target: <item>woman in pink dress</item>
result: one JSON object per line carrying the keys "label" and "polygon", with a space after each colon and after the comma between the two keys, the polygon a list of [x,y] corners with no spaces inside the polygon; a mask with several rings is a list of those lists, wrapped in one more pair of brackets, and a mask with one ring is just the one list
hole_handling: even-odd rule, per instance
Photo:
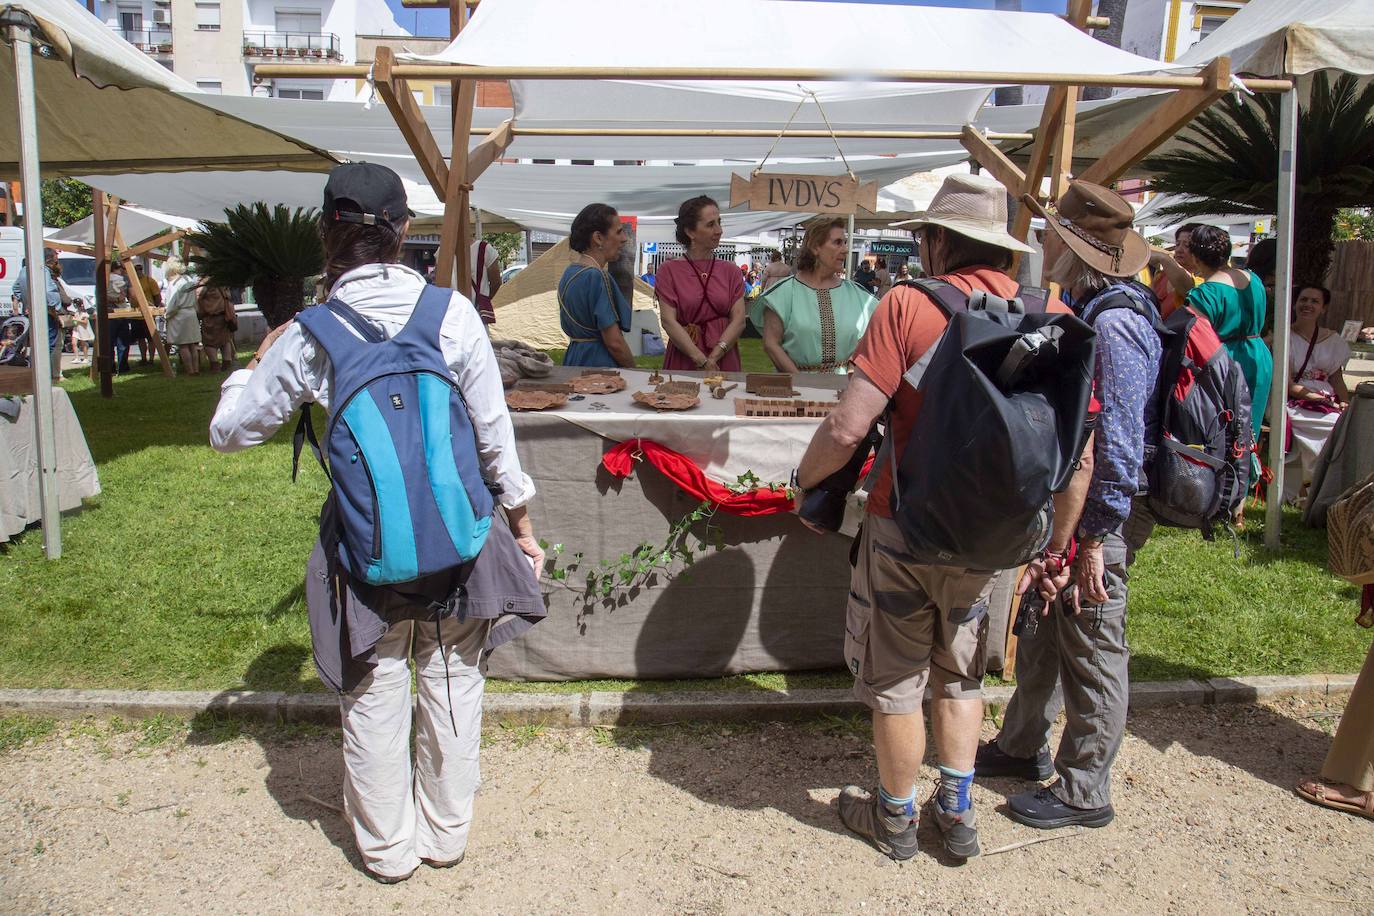
{"label": "woman in pink dress", "polygon": [[714,254],[722,235],[719,206],[712,198],[699,196],[682,203],[676,222],[676,238],[687,250],[687,256],[666,261],[659,265],[656,275],[655,292],[668,342],[663,367],[670,370],[740,371],[737,343],[746,323],[745,290],[742,275],[732,262],[717,259]]}

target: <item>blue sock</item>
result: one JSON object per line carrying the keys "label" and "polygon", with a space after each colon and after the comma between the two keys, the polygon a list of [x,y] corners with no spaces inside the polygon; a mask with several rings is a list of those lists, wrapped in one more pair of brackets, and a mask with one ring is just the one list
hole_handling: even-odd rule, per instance
{"label": "blue sock", "polygon": [[903,814],[914,817],[915,813],[914,807],[915,789],[913,785],[909,795],[904,798],[896,798],[888,794],[880,783],[879,788],[879,800],[888,813],[895,816]]}
{"label": "blue sock", "polygon": [[940,776],[937,799],[942,809],[950,813],[965,811],[971,807],[971,788],[974,774],[974,770],[962,772],[940,764],[938,768]]}

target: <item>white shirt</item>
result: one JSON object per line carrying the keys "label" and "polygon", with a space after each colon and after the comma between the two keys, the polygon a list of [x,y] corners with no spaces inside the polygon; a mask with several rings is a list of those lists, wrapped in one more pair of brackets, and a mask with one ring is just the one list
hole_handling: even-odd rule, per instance
{"label": "white shirt", "polygon": [[[237,369],[223,383],[221,397],[210,426],[210,443],[218,452],[233,452],[266,442],[302,404],[315,400],[328,412],[332,375],[327,354],[297,323],[292,323],[253,370]],[[454,292],[441,329],[441,350],[468,408],[486,478],[501,486],[500,504],[512,509],[528,502],[535,492],[531,479],[521,471],[498,365],[478,313],[466,297]],[[421,274],[399,264],[369,264],[344,273],[331,292],[391,338],[407,323],[425,283]],[[343,326],[362,339],[346,322]]]}
{"label": "white shirt", "polygon": [[484,263],[478,264],[478,253],[482,244],[482,240],[475,240],[470,247],[470,269],[476,289],[483,295],[491,297],[490,284],[487,268],[498,261],[498,254],[494,246],[486,244]]}

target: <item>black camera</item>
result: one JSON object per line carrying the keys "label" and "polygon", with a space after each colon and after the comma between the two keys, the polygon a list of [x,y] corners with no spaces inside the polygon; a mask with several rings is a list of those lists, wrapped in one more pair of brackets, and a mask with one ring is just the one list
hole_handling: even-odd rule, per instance
{"label": "black camera", "polygon": [[798,514],[808,522],[830,531],[838,531],[843,521],[847,496],[856,488],[868,457],[882,445],[882,435],[875,424],[861,442],[846,464],[815,487],[807,491]]}

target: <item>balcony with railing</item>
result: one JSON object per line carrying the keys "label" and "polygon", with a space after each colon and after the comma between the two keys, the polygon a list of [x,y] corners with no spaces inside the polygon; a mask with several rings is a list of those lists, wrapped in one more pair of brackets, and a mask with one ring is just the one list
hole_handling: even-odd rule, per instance
{"label": "balcony with railing", "polygon": [[119,34],[128,42],[138,49],[153,56],[170,55],[173,50],[172,33],[169,26],[161,28],[133,30],[129,29],[120,29]]}
{"label": "balcony with railing", "polygon": [[342,55],[340,36],[330,33],[284,32],[278,31],[244,31],[243,36],[243,55],[247,58],[292,58],[310,60],[342,60]]}

